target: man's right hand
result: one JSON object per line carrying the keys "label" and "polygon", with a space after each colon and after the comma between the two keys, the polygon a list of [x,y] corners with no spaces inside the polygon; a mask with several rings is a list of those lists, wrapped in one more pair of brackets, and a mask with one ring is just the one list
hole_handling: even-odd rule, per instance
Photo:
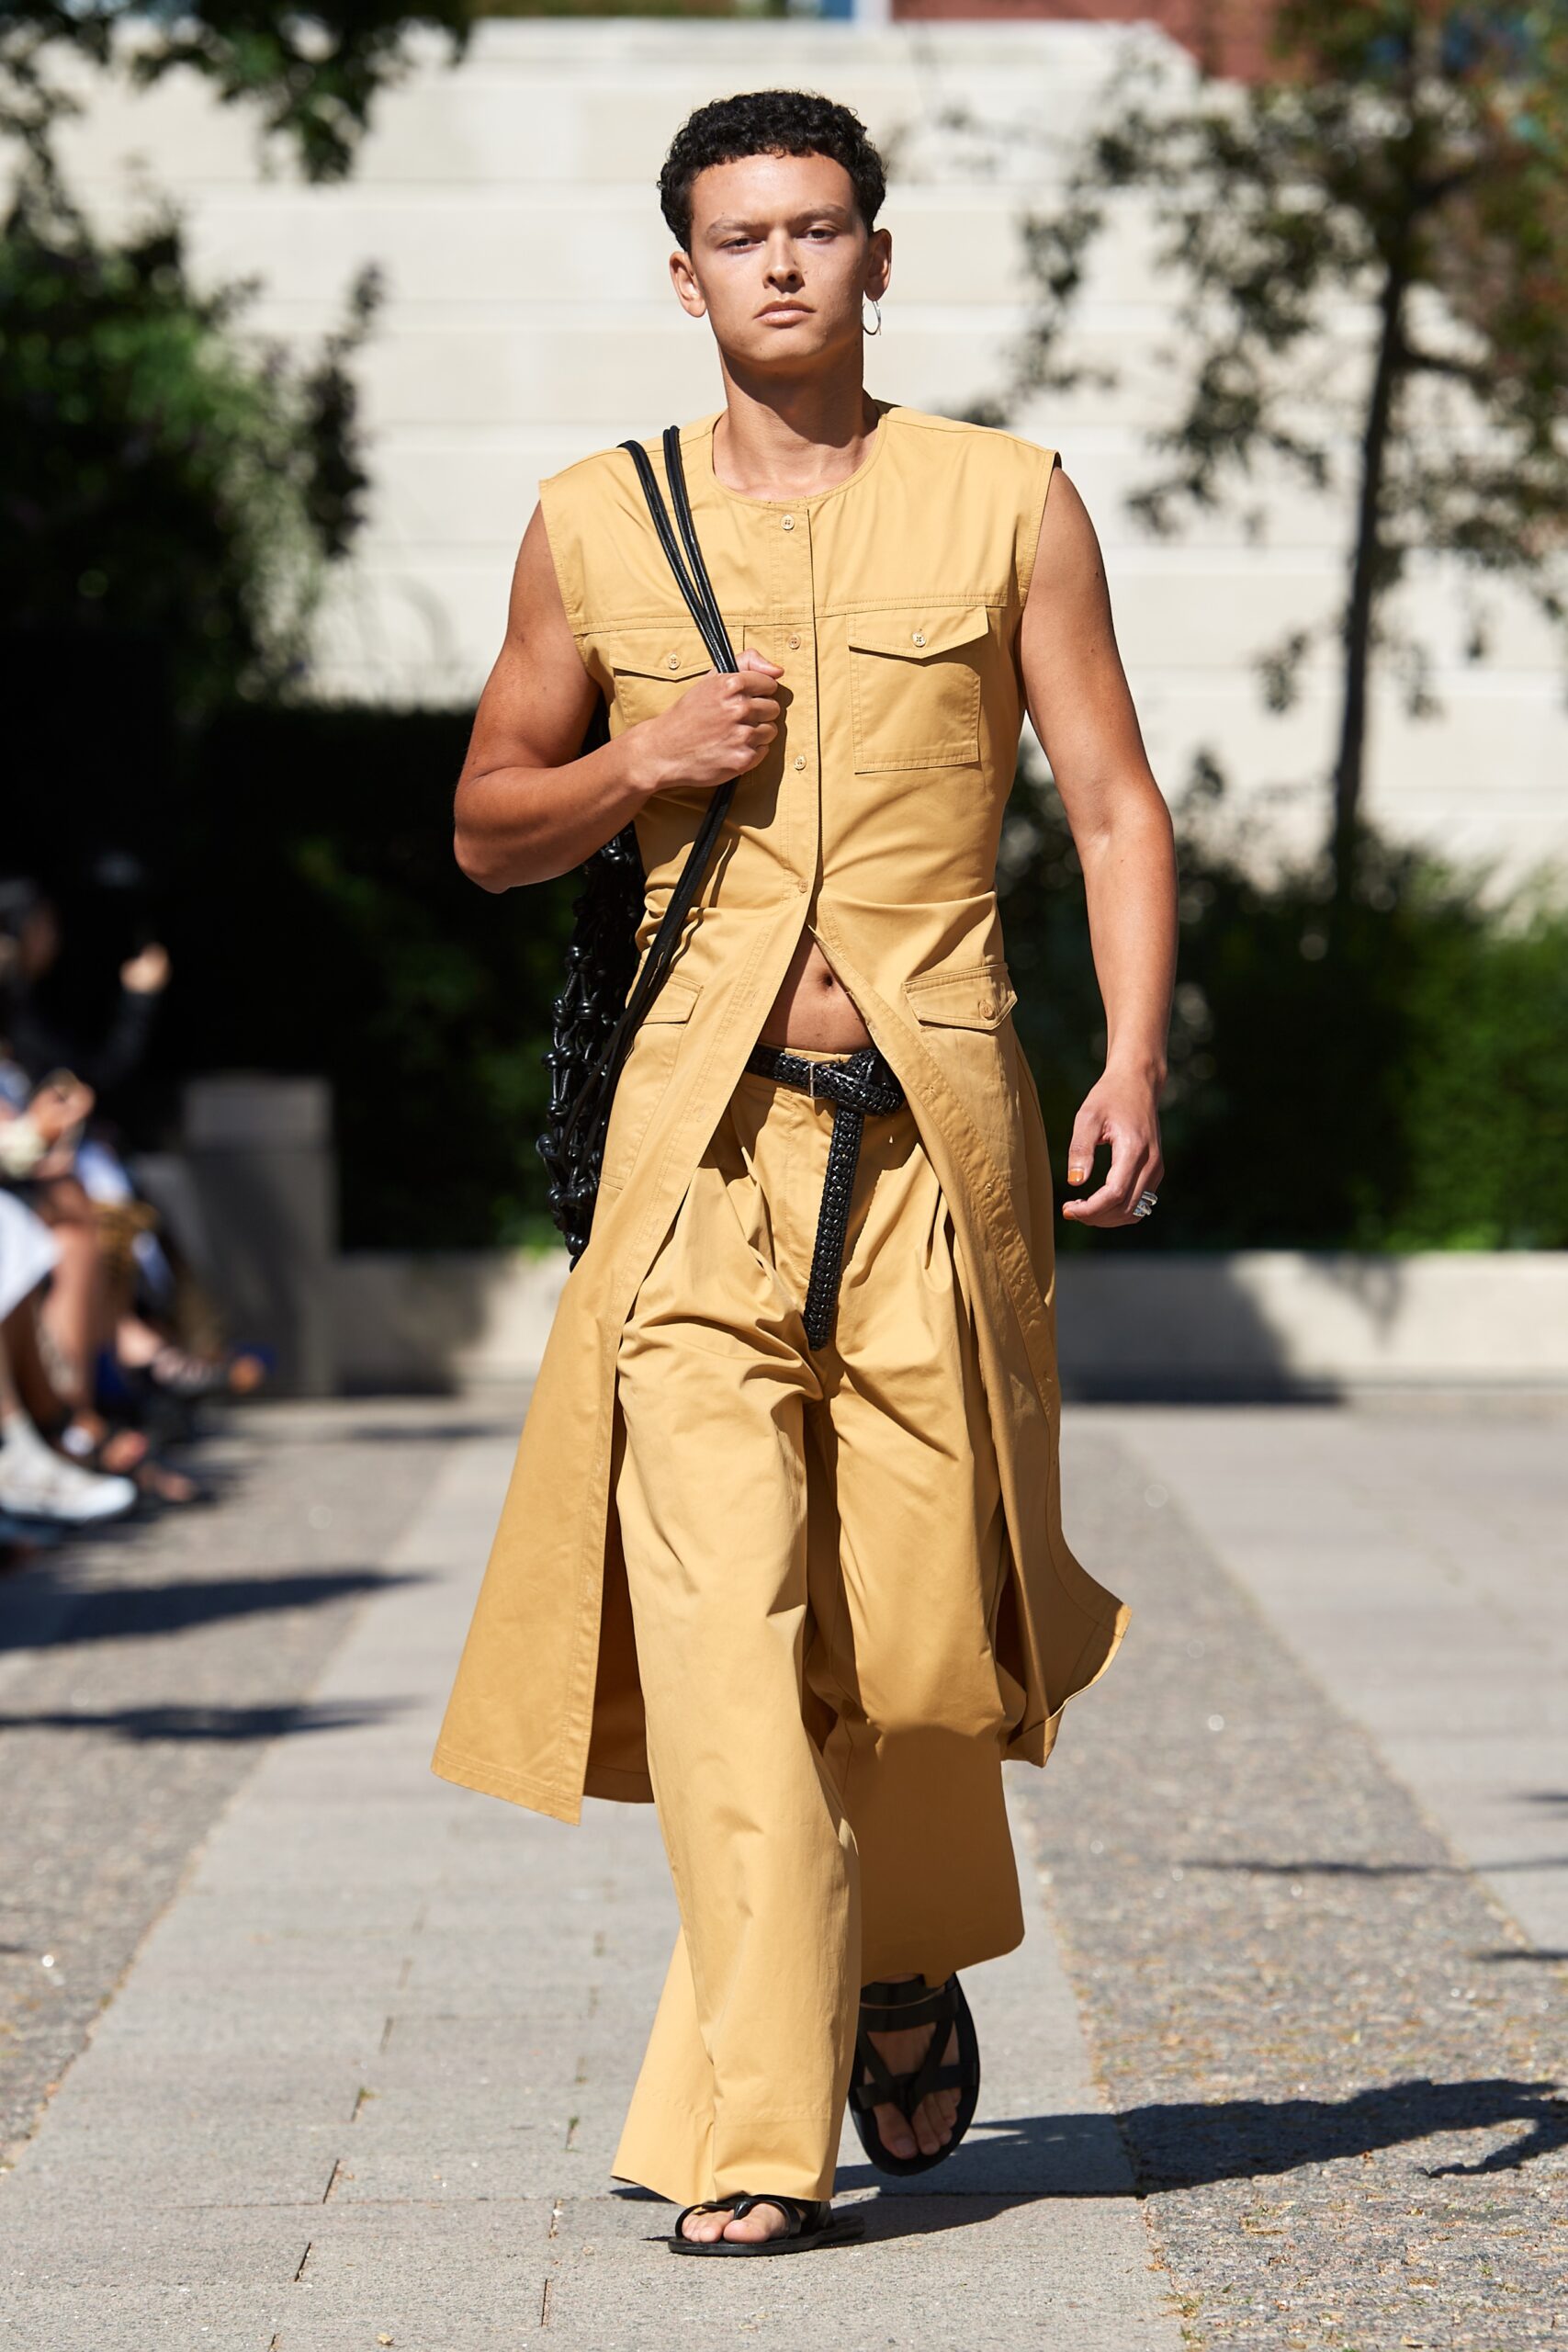
{"label": "man's right hand", "polygon": [[28,1114],[37,1131],[51,1145],[91,1114],[96,1101],[92,1088],[73,1077],[48,1081],[35,1092],[28,1105]]}
{"label": "man's right hand", "polygon": [[716,672],[699,681],[661,714],[626,730],[628,750],[635,737],[637,764],[648,794],[681,785],[715,788],[758,765],[779,732],[778,681],[784,671],[752,648],[739,656],[737,673]]}
{"label": "man's right hand", "polygon": [[742,653],[738,673],[709,673],[655,718],[626,726],[609,742],[581,749],[599,692],[566,614],[540,507],[535,507],[519,552],[504,642],[480,700],[454,805],[454,851],[460,869],[486,890],[499,891],[565,875],[621,831],[655,793],[682,786],[711,788],[756,767],[778,734],[781,668],[752,648]]}

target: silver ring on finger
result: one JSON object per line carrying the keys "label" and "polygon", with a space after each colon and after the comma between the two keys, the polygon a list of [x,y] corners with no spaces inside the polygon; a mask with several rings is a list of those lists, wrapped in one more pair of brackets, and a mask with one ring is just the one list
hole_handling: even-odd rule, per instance
{"label": "silver ring on finger", "polygon": [[1133,1215],[1135,1219],[1141,1219],[1149,1216],[1156,1204],[1158,1196],[1156,1193],[1151,1190],[1145,1190],[1140,1195],[1134,1208]]}

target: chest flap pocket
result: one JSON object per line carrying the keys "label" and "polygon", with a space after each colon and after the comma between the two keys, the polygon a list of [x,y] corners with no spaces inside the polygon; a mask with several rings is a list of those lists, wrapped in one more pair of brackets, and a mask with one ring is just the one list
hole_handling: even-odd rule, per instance
{"label": "chest flap pocket", "polygon": [[615,706],[623,725],[631,725],[666,709],[713,667],[701,637],[689,620],[609,629],[597,640],[600,656],[612,676]]}
{"label": "chest flap pocket", "polygon": [[852,702],[854,769],[861,773],[976,764],[980,755],[981,664],[990,632],[987,607],[931,607],[911,605],[850,616],[845,625]]}

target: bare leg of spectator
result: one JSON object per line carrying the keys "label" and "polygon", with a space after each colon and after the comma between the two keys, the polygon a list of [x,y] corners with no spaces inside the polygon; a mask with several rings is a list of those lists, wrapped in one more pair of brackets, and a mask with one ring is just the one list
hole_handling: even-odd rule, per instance
{"label": "bare leg of spectator", "polygon": [[91,1411],[93,1400],[93,1371],[97,1350],[107,1334],[105,1283],[92,1203],[75,1178],[59,1177],[38,1188],[34,1205],[53,1234],[60,1253],[42,1312],[55,1385],[73,1410]]}

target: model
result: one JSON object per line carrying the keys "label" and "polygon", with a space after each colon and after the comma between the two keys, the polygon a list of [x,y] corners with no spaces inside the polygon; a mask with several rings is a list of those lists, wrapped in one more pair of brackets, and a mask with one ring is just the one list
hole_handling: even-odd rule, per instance
{"label": "model", "polygon": [[[742,778],[683,941],[619,1077],[589,1245],[566,1283],[432,1765],[444,1778],[572,1822],[587,1794],[656,1803],[682,1923],[613,2170],[679,2203],[674,2251],[736,2256],[798,2249],[827,2231],[845,2101],[874,2163],[898,2175],[951,2155],[975,2109],[980,2058],[958,1973],[1018,1944],[1023,1921],[1000,1772],[1004,1758],[1044,1764],[1066,1702],[1110,1663],[1128,1616],[1064,1542],[1059,1510],[1052,1185],[1039,1099],[1015,1030],[993,873],[1026,704],[1051,763],[1082,860],[1109,1052],[1070,1137],[1067,1218],[1122,1227],[1153,1207],[1176,925],[1172,832],[1128,696],[1093,528],[1054,450],[866,395],[863,352],[891,277],[881,162],[854,114],[819,96],[774,90],[705,106],[679,131],[660,177],[675,295],[716,341],[725,405],[679,435],[697,536],[740,668],[716,672],[665,560],[627,452],[600,452],[547,480],[520,548],[505,642],[480,702],[456,806],[458,862],[491,891],[561,876],[634,820],[647,876],[645,949],[714,788]],[[612,740],[580,752],[600,695]]]}

